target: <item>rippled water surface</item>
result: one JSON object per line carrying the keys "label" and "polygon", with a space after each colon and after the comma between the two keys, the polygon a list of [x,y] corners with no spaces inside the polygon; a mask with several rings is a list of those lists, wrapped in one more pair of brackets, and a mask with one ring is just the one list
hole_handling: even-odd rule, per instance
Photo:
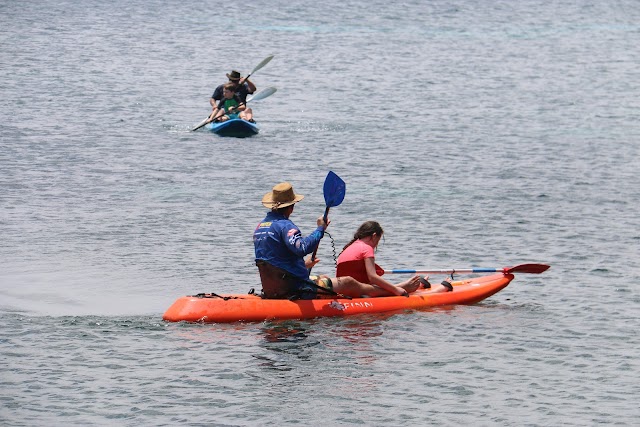
{"label": "rippled water surface", "polygon": [[[37,1],[0,3],[0,388],[1,425],[291,425],[637,425],[639,384],[640,180],[640,5],[635,1],[413,2],[249,2],[235,10],[214,2]],[[259,199],[277,182],[287,180],[305,197],[292,218],[307,234],[325,208],[321,184],[330,169],[347,182],[346,201],[331,210],[331,234],[338,251],[363,220],[376,219],[386,230],[376,260],[386,268],[500,267],[535,261],[553,266],[542,275],[518,274],[510,286],[481,304],[378,316],[230,325],[168,324],[161,315],[178,296],[200,292],[246,292],[260,283],[253,261],[252,230],[265,213]],[[271,53],[275,58],[251,77],[259,89],[274,85],[277,93],[252,105],[262,133],[250,139],[221,138],[204,131],[189,131],[209,113],[208,97],[232,68],[246,74]],[[318,272],[333,273],[331,238],[320,245]]]}

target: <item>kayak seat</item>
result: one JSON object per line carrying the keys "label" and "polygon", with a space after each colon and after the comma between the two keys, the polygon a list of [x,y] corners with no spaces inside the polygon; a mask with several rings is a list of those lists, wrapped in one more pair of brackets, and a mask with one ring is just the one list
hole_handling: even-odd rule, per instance
{"label": "kayak seat", "polygon": [[266,299],[286,299],[299,293],[296,290],[296,280],[294,276],[282,269],[274,266],[262,260],[256,260],[256,264],[258,268],[262,285],[262,297]]}

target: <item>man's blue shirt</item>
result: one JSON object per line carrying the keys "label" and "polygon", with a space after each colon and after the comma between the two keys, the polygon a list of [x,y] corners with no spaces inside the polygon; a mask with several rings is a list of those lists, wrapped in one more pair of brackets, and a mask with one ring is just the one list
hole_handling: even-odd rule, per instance
{"label": "man's blue shirt", "polygon": [[283,269],[304,281],[310,277],[304,262],[304,256],[313,252],[324,235],[324,227],[319,227],[307,237],[302,237],[300,230],[293,222],[277,211],[271,211],[256,228],[253,236],[256,260],[262,260],[276,267]]}

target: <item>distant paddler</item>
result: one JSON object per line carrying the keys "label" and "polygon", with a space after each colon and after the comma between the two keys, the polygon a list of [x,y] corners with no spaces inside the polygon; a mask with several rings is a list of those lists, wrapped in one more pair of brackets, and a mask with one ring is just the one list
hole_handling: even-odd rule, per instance
{"label": "distant paddler", "polygon": [[[228,82],[220,85],[215,89],[210,99],[210,104],[212,108],[211,114],[191,130],[194,131],[213,121],[222,116],[219,105],[224,96],[223,92],[225,84],[233,83],[236,87],[235,92],[237,94],[241,104],[245,106],[248,101],[247,96],[254,93],[257,89],[256,85],[248,79],[250,76],[257,71],[262,68],[272,60],[274,56],[270,55],[261,61],[244,79],[239,71],[233,70],[227,74]],[[248,121],[254,122],[253,117],[253,113],[251,108],[245,107],[244,112],[244,118]],[[253,97],[254,101],[265,97],[275,92],[275,88],[271,91],[266,92],[259,97],[257,96]]]}
{"label": "distant paddler", "polygon": [[[247,95],[254,93],[257,89],[256,85],[248,79],[249,76],[242,78],[240,72],[233,70],[231,72],[226,74],[228,78],[228,82],[217,86],[210,99],[210,104],[212,107],[212,111],[209,117],[210,120],[222,115],[218,114],[221,108],[220,106],[221,102],[225,97],[224,91],[226,87],[233,87],[238,103],[246,104]],[[245,106],[242,118],[253,123],[253,113],[251,107]]]}

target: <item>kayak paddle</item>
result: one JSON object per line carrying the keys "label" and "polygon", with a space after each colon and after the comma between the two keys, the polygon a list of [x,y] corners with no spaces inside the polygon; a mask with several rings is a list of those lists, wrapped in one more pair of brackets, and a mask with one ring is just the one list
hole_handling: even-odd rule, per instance
{"label": "kayak paddle", "polygon": [[[340,205],[344,199],[346,191],[346,184],[338,175],[331,171],[329,171],[326,178],[323,186],[323,190],[326,208],[323,218],[325,223],[327,222],[329,211],[331,207],[335,207]],[[317,246],[312,255],[312,261],[315,260],[318,248]],[[311,268],[309,268],[309,272],[311,272]]]}
{"label": "kayak paddle", "polygon": [[444,274],[467,273],[476,273],[501,272],[506,274],[513,273],[521,273],[540,274],[550,268],[550,265],[540,264],[522,264],[513,267],[493,268],[474,268],[439,270],[417,269],[413,270],[403,269],[383,270],[387,274],[414,274],[418,273],[427,274]]}
{"label": "kayak paddle", "polygon": [[[244,79],[245,82],[251,75],[262,68],[266,65],[273,59],[274,55],[269,55],[269,56],[262,60]],[[206,117],[202,122],[192,129],[192,131],[194,131],[200,128],[206,124],[209,117]],[[268,96],[271,94],[267,95]]]}
{"label": "kayak paddle", "polygon": [[[252,96],[248,97],[246,101],[239,104],[238,107],[246,104],[251,101],[257,101],[265,98],[272,95],[278,90],[274,87],[268,87]],[[227,113],[223,113],[222,115],[216,117],[211,120],[210,121],[208,117],[195,127],[191,131],[195,131],[209,123],[221,117]]]}
{"label": "kayak paddle", "polygon": [[274,55],[270,55],[263,60],[244,78],[245,82],[246,82],[251,75],[262,68],[266,65],[273,59]]}

